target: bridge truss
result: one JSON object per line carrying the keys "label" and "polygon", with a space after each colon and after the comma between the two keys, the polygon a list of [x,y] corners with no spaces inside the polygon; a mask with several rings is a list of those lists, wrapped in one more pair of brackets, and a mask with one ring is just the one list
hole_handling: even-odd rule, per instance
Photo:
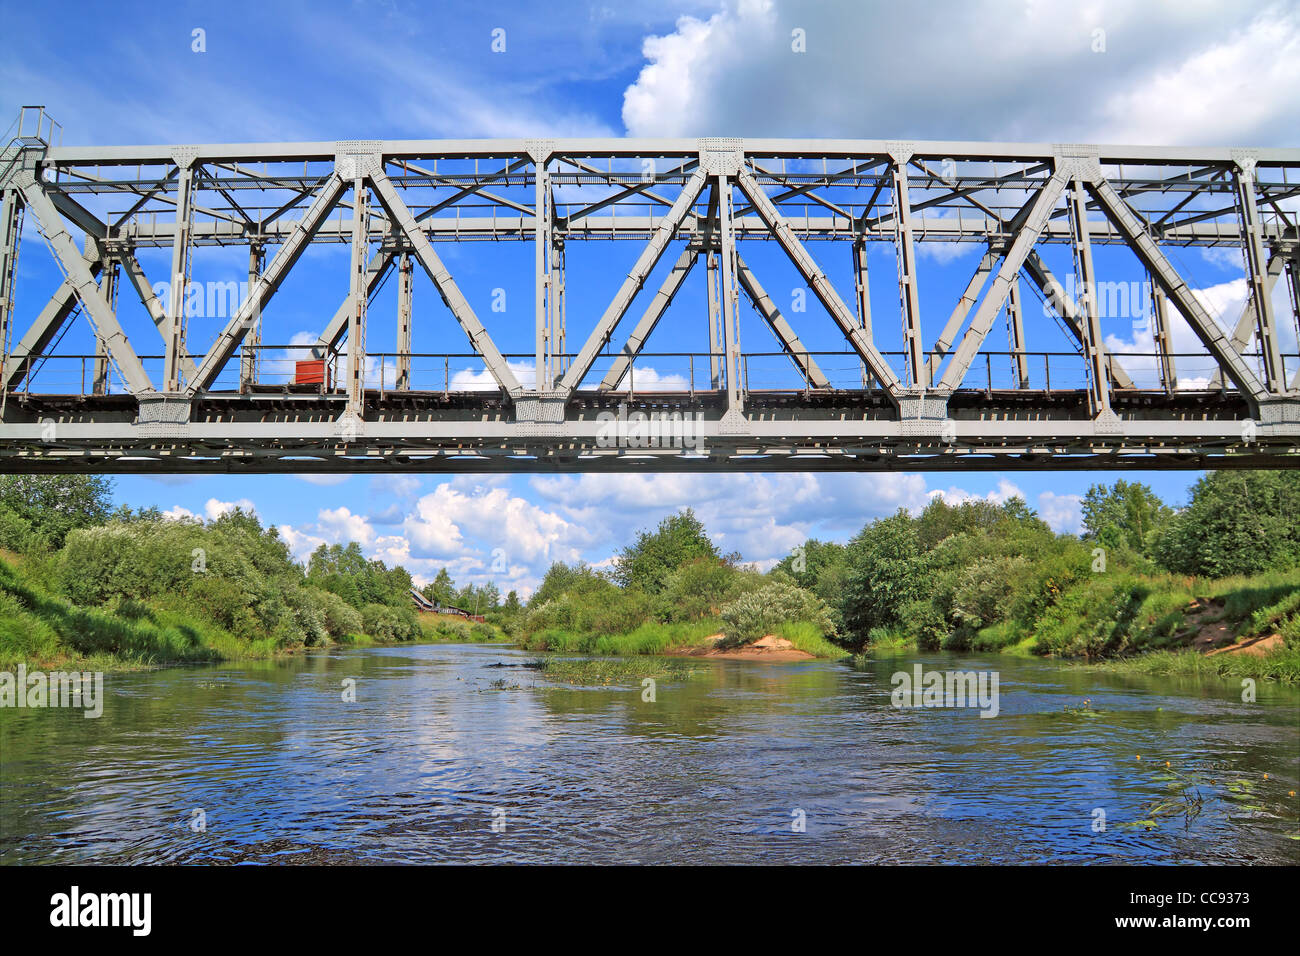
{"label": "bridge truss", "polygon": [[[1300,310],[1300,150],[764,139],[379,141],[131,147],[55,146],[41,111],[29,107],[0,163],[0,311],[4,348],[0,403],[0,470],[32,472],[709,471],[1292,467],[1300,463],[1300,364],[1293,318]],[[294,330],[278,317],[276,294],[314,247],[346,246],[349,288],[315,342],[271,345]],[[497,243],[531,243],[534,294],[525,318],[470,300],[448,267]],[[1097,260],[1123,247],[1150,286],[1148,353],[1108,348]],[[193,335],[186,302],[195,263],[210,246],[248,252],[248,289],[210,336]],[[611,297],[598,309],[570,310],[565,258],[576,247],[611,241],[640,251]],[[1179,266],[1188,248],[1241,251],[1247,296],[1240,315],[1215,316]],[[922,313],[921,255],[974,243],[980,258],[962,293]],[[413,277],[421,269],[464,336],[440,352],[413,351]],[[867,252],[883,245],[895,254],[898,311],[887,323],[872,313]],[[704,351],[649,350],[675,299],[708,336]],[[810,310],[786,309],[765,286],[759,259],[778,254],[809,294]],[[31,309],[18,250],[51,256],[64,281]],[[156,249],[171,254],[166,296],[146,277],[137,252]],[[771,334],[759,349],[740,343],[741,305],[751,305]],[[324,362],[319,383],[272,373],[290,355]],[[392,276],[399,286],[396,315],[378,315],[373,297]],[[63,344],[69,326],[84,321],[94,347],[78,352]],[[688,303],[676,295],[701,265],[708,294]],[[365,348],[379,321],[396,332],[389,353]],[[1066,348],[1033,352],[1031,344],[1046,329],[1063,336]],[[994,351],[993,329],[1006,327],[1007,349]],[[899,348],[882,350],[881,330],[890,326]],[[1277,282],[1284,281],[1291,308],[1277,307]],[[1181,353],[1174,332],[1182,328],[1192,345]],[[482,375],[452,374],[471,361]],[[834,348],[811,346],[830,331]]]}

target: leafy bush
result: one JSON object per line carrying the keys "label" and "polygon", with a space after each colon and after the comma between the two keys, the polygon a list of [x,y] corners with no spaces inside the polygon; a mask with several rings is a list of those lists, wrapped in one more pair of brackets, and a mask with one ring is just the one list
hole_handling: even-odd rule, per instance
{"label": "leafy bush", "polygon": [[378,641],[406,641],[418,639],[422,633],[418,617],[411,609],[382,604],[368,604],[361,610],[364,632]]}
{"label": "leafy bush", "polygon": [[793,585],[777,581],[755,590],[744,594],[723,608],[720,615],[725,625],[724,632],[729,640],[742,643],[748,643],[775,632],[785,623],[806,622],[820,628],[822,634],[834,634],[834,624],[825,606],[816,596]]}

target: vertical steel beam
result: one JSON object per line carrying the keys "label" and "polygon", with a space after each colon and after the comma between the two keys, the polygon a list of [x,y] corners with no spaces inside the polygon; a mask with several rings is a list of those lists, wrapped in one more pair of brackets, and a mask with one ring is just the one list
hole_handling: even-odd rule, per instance
{"label": "vertical steel beam", "polygon": [[1080,302],[1083,314],[1085,333],[1083,344],[1088,373],[1091,405],[1094,416],[1110,411],[1110,390],[1106,366],[1096,291],[1096,278],[1087,221],[1087,201],[1082,182],[1076,178],[1073,183],[1070,198],[1070,211],[1076,267],[1081,287]]}
{"label": "vertical steel beam", "polygon": [[733,217],[733,187],[725,173],[717,176],[719,204],[720,286],[721,310],[726,363],[727,411],[740,413],[743,402],[741,368],[736,254]]}
{"label": "vertical steel beam", "polygon": [[21,224],[21,198],[17,189],[5,186],[0,204],[0,368],[8,359],[16,278],[16,264],[19,251]]}
{"label": "vertical steel beam", "polygon": [[164,367],[165,391],[178,393],[181,389],[181,376],[180,357],[184,349],[185,337],[185,304],[190,266],[190,237],[193,214],[193,164],[182,165],[177,180],[176,220],[170,277],[171,285],[167,315],[167,330]]}
{"label": "vertical steel beam", "polygon": [[[261,317],[259,312],[251,317],[249,329],[241,345],[241,392],[249,393],[258,376],[259,350],[261,343]],[[249,245],[248,288],[250,296],[262,272],[264,261],[264,246],[260,243],[254,242]]]}
{"label": "vertical steel beam", "polygon": [[1164,294],[1154,281],[1150,281],[1153,329],[1153,339],[1159,355],[1159,367],[1161,384],[1168,394],[1177,389],[1177,376],[1167,304]]}
{"label": "vertical steel beam", "polygon": [[[1290,295],[1293,321],[1296,328],[1297,342],[1300,342],[1300,248],[1295,248],[1287,260],[1286,266]],[[1298,366],[1290,384],[1291,389],[1300,391],[1300,366]]]}
{"label": "vertical steel beam", "polygon": [[708,304],[708,322],[710,375],[711,389],[718,390],[722,388],[725,347],[722,342],[722,324],[719,317],[718,264],[716,252],[711,247],[706,254],[706,280]]}
{"label": "vertical steel beam", "polygon": [[352,303],[348,333],[348,361],[347,414],[364,417],[364,400],[366,353],[365,339],[368,299],[366,276],[369,259],[369,194],[365,178],[360,176],[354,180],[353,226],[351,240],[351,266],[350,295]]}
{"label": "vertical steel beam", "polygon": [[1287,390],[1286,378],[1274,321],[1274,312],[1269,293],[1268,272],[1255,193],[1254,161],[1239,161],[1234,172],[1234,178],[1245,259],[1250,300],[1253,304],[1264,374],[1264,383],[1270,392],[1280,394]]}
{"label": "vertical steel beam", "polygon": [[535,283],[535,314],[536,362],[535,387],[537,391],[549,391],[554,383],[551,354],[552,349],[551,306],[549,293],[550,280],[552,221],[547,156],[534,157],[535,201],[534,207]]}
{"label": "vertical steel beam", "polygon": [[910,387],[925,388],[930,384],[929,365],[925,362],[920,321],[914,240],[906,158],[900,156],[891,163],[894,208],[896,260],[898,269],[899,294]]}
{"label": "vertical steel beam", "polygon": [[[107,348],[102,336],[95,334],[96,349],[92,377],[92,395],[102,395],[107,394],[109,365]],[[116,315],[119,271],[119,263],[114,259],[107,259],[104,271],[100,281],[101,290],[108,304]]]}
{"label": "vertical steel beam", "polygon": [[1007,307],[1011,348],[1016,379],[1018,388],[1029,389],[1029,379],[1027,359],[1025,349],[1023,319],[1020,295],[1020,279],[1018,274],[1013,280],[1008,290]]}
{"label": "vertical steel beam", "polygon": [[[550,294],[552,326],[554,337],[553,350],[555,365],[554,374],[563,374],[568,368],[566,322],[566,250],[563,236],[557,235],[552,229],[552,260],[550,278]],[[552,210],[554,206],[552,197]]]}
{"label": "vertical steel beam", "polygon": [[[853,242],[853,255],[856,308],[858,326],[869,340],[873,338],[867,250],[865,241],[861,236]],[[864,389],[868,383],[868,374],[865,362],[860,362],[861,379]]]}
{"label": "vertical steel beam", "polygon": [[408,252],[403,252],[399,258],[398,323],[396,343],[397,357],[397,368],[395,388],[399,390],[410,390],[411,345],[412,339],[411,329],[413,290],[413,263]]}

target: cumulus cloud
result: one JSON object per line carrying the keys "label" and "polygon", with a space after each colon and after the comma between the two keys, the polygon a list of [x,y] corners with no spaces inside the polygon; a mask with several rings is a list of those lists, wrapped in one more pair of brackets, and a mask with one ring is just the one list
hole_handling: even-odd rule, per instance
{"label": "cumulus cloud", "polygon": [[1141,3],[1136,0],[1103,0],[1089,4],[1007,3],[991,0],[954,4],[863,4],[847,0],[805,6],[788,0],[728,0],[713,17],[681,16],[672,32],[646,38],[642,50],[646,65],[624,94],[622,118],[631,136],[727,135],[1172,143],[1239,142],[1291,146],[1297,139],[1296,103],[1300,101],[1300,25],[1295,7],[1259,0],[1228,5]]}
{"label": "cumulus cloud", "polygon": [[1081,496],[1070,494],[1058,494],[1047,490],[1039,495],[1037,500],[1039,516],[1056,532],[1078,534],[1082,529]]}
{"label": "cumulus cloud", "polygon": [[173,519],[182,519],[214,521],[222,515],[238,508],[255,515],[259,514],[251,499],[243,498],[233,501],[222,501],[214,497],[207,500],[201,514],[192,511],[179,505],[173,507],[162,512],[165,517]]}

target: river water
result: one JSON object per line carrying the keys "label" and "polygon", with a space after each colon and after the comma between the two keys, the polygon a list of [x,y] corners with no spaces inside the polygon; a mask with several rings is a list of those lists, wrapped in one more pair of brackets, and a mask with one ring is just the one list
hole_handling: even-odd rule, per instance
{"label": "river water", "polygon": [[[1242,703],[1240,683],[1115,675],[1028,659],[930,656],[879,660],[863,671],[832,661],[781,665],[715,660],[702,677],[658,683],[652,703],[639,685],[570,688],[521,665],[535,655],[493,645],[330,650],[281,661],[106,675],[104,715],[92,720],[73,710],[0,710],[0,862],[311,862],[315,863],[472,862],[1300,863],[1300,724],[1300,691],[1260,682],[1256,703]],[[891,675],[919,663],[927,669],[998,670],[999,715],[981,719],[978,710],[891,706]]]}

